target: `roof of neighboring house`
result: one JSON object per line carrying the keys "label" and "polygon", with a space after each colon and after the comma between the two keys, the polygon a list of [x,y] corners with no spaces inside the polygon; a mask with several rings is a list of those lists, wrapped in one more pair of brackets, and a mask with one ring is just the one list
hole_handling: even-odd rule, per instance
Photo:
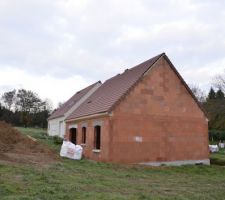
{"label": "roof of neighboring house", "polygon": [[86,116],[101,113],[108,112],[112,110],[113,108],[119,101],[137,82],[161,56],[166,55],[163,53],[150,59],[130,69],[125,70],[123,74],[119,74],[107,80],[83,103],[74,111],[67,118],[67,120]]}
{"label": "roof of neighboring house", "polygon": [[52,115],[47,119],[49,120],[54,119],[59,117],[63,117],[66,112],[67,112],[77,103],[92,89],[98,84],[102,82],[99,81],[75,93],[69,100],[65,102],[62,106],[52,113]]}

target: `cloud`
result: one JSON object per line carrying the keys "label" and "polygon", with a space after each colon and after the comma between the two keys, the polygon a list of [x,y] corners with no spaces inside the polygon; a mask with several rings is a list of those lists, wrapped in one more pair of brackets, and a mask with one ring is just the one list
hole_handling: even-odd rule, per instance
{"label": "cloud", "polygon": [[[224,1],[194,0],[161,0],[157,1],[149,0],[110,0],[106,1],[100,0],[84,0],[80,1],[68,0],[22,0],[18,1],[8,0],[0,0],[0,75],[4,74],[7,66],[12,73],[20,71],[28,76],[43,79],[47,82],[52,80],[70,84],[75,77],[80,77],[87,84],[94,80],[104,80],[153,56],[162,52],[166,52],[180,72],[185,77],[187,82],[198,84],[206,88],[210,83],[211,69],[219,73],[224,66],[225,39],[224,20],[225,14]],[[43,89],[47,97],[61,99],[54,95],[50,87]],[[21,78],[16,84],[26,85]],[[0,88],[7,88],[7,84],[2,82]],[[39,90],[38,85],[33,89]],[[194,76],[189,75],[194,72]],[[65,92],[60,89],[61,93]]]}
{"label": "cloud", "polygon": [[53,105],[55,108],[58,104],[58,102],[64,102],[74,94],[82,88],[86,87],[93,80],[84,80],[81,76],[77,75],[74,75],[69,78],[65,79],[59,79],[59,78],[47,75],[37,76],[32,76],[24,70],[16,69],[8,67],[7,67],[3,70],[1,70],[0,89],[1,93],[15,89],[20,89],[24,88],[28,90],[31,90],[38,94],[43,99],[44,99],[50,96],[52,101],[53,101]]}

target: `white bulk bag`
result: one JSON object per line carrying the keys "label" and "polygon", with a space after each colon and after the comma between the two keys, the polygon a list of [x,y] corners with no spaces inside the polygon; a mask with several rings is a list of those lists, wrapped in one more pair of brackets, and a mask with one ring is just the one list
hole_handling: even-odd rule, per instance
{"label": "white bulk bag", "polygon": [[65,157],[76,160],[80,160],[82,157],[83,148],[79,145],[76,145],[69,141],[63,141],[63,143],[60,151],[60,155],[61,157]]}
{"label": "white bulk bag", "polygon": [[225,143],[219,143],[219,147],[221,148],[225,148]]}
{"label": "white bulk bag", "polygon": [[209,145],[209,149],[211,153],[218,152],[219,150],[219,149],[218,145]]}
{"label": "white bulk bag", "polygon": [[82,156],[83,148],[79,145],[77,145],[76,144],[75,149],[74,159],[79,160],[81,160]]}
{"label": "white bulk bag", "polygon": [[61,147],[60,154],[61,157],[66,157],[67,153],[67,149],[68,143],[67,141],[63,141],[63,143]]}

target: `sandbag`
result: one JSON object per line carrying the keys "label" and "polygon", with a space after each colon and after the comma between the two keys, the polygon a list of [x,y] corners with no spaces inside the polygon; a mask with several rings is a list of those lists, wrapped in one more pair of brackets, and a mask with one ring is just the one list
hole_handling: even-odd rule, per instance
{"label": "sandbag", "polygon": [[61,147],[60,154],[61,157],[65,157],[76,160],[81,160],[82,156],[83,149],[80,145],[76,145],[69,141],[63,141],[63,143]]}

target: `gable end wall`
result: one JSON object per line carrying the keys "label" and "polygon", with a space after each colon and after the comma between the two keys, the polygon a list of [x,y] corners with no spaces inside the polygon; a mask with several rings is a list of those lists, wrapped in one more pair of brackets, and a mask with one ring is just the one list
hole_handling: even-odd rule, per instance
{"label": "gable end wall", "polygon": [[130,92],[116,107],[113,112],[112,123],[112,142],[111,157],[112,161],[128,163],[173,161],[194,160],[199,160],[208,159],[208,123],[204,114],[175,72],[174,72],[165,58],[161,57],[145,75],[141,81]]}

